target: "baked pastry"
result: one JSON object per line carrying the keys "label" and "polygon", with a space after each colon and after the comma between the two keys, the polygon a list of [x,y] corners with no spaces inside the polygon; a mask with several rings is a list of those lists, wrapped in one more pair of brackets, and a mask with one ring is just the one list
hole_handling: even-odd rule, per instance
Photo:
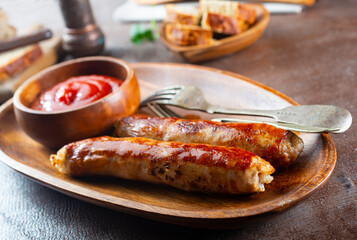
{"label": "baked pastry", "polygon": [[181,6],[173,4],[167,4],[165,5],[166,13],[165,22],[177,23],[189,25],[199,25],[200,15],[198,8],[193,7],[189,6]]}
{"label": "baked pastry", "polygon": [[241,3],[232,1],[200,0],[198,8],[185,6],[179,6],[172,4],[165,5],[167,15],[165,19],[166,26],[164,32],[167,40],[177,45],[184,46],[198,45],[210,43],[213,38],[218,39],[232,35],[236,35],[248,30],[249,26],[255,22],[256,18],[255,9]]}
{"label": "baked pastry", "polygon": [[210,30],[216,33],[219,33],[229,35],[233,35],[241,33],[245,31],[249,28],[249,25],[242,20],[235,17],[219,14],[209,12],[205,11],[203,14],[201,24],[204,29]]}
{"label": "baked pastry", "polygon": [[230,35],[234,34],[238,34],[248,29],[250,24],[253,24],[255,21],[255,9],[250,8],[246,5],[242,4],[238,2],[228,1],[219,1],[201,0],[199,4],[200,11],[202,12],[202,19],[201,23],[202,27],[206,29],[210,29],[215,32]]}
{"label": "baked pastry", "polygon": [[5,13],[1,8],[0,11],[0,41],[8,40],[9,39],[16,36],[16,29],[12,26],[8,24],[7,17]]}
{"label": "baked pastry", "polygon": [[237,18],[243,20],[249,24],[253,24],[255,22],[256,18],[256,14],[255,9],[246,4],[241,3],[237,1],[215,0],[200,0],[199,4],[199,8],[201,12],[207,11],[213,13],[220,14]]}
{"label": "baked pastry", "polygon": [[188,191],[197,191],[211,193],[238,194],[260,192],[265,190],[264,185],[271,182],[273,178],[270,174],[274,173],[274,168],[267,162],[256,155],[247,151],[236,148],[199,144],[172,142],[165,142],[142,138],[124,138],[98,137],[68,144],[59,150],[56,155],[50,155],[50,161],[60,172],[73,176],[87,176],[92,175],[117,177],[132,180],[138,180],[167,185]]}
{"label": "baked pastry", "polygon": [[6,81],[16,74],[26,69],[30,65],[37,60],[42,56],[42,50],[38,44],[31,45],[0,53],[0,82]]}
{"label": "baked pastry", "polygon": [[[42,50],[38,44],[34,44],[32,45],[26,46],[7,51],[0,54],[0,83],[8,80],[15,75],[20,72],[26,69],[30,65],[37,60],[42,56]],[[7,23],[7,18],[4,11],[0,8],[0,41],[7,41],[16,36],[16,29]]]}
{"label": "baked pastry", "polygon": [[167,23],[165,26],[165,35],[168,41],[178,45],[184,46],[197,45],[206,44],[210,42],[212,38],[212,33],[210,30],[204,29],[198,26],[192,25],[186,25],[175,23]]}
{"label": "baked pastry", "polygon": [[238,17],[238,14],[239,2],[233,1],[228,1],[210,0],[200,0],[199,3],[199,9],[201,13],[208,12],[227,16],[234,17]]}
{"label": "baked pastry", "polygon": [[249,6],[245,4],[239,3],[238,6],[238,17],[243,20],[250,25],[254,24],[256,20],[256,12],[254,8],[250,7]]}

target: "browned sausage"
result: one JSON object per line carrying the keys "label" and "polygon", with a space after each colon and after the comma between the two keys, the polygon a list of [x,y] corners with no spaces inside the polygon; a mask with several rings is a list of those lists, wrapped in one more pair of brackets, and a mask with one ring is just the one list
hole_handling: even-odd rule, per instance
{"label": "browned sausage", "polygon": [[269,175],[275,171],[269,163],[252,153],[241,149],[203,144],[192,144],[172,142],[164,142],[143,138],[122,138],[100,137],[80,141],[68,144],[59,150],[56,155],[50,155],[50,162],[61,172],[72,176],[97,175],[113,176],[133,180],[140,180],[168,185],[188,191],[200,191],[204,192],[234,194],[258,192],[264,191],[264,184],[272,182],[273,177]]}
{"label": "browned sausage", "polygon": [[215,145],[241,148],[256,154],[272,164],[274,168],[279,169],[285,168],[294,162],[303,149],[304,145],[302,139],[292,132],[274,127],[268,124],[246,123],[220,123],[211,121],[197,120],[189,120],[173,118],[166,118],[152,117],[145,115],[134,115],[122,119],[116,126],[116,135],[122,137],[144,137],[164,141],[173,141],[189,143],[202,143]]}

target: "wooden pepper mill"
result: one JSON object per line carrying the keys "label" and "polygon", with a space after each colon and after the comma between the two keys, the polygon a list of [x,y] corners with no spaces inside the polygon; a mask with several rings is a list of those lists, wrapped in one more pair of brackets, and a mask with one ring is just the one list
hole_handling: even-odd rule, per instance
{"label": "wooden pepper mill", "polygon": [[59,0],[62,14],[63,15],[66,27],[63,32],[62,37],[62,46],[64,50],[72,55],[72,56],[77,57],[96,55],[100,54],[104,47],[105,38],[102,32],[96,24],[93,16],[90,4],[88,0]]}

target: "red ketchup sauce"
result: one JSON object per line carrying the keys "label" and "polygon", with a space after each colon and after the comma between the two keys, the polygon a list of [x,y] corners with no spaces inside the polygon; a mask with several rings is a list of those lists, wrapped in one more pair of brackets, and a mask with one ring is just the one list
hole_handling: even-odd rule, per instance
{"label": "red ketchup sauce", "polygon": [[101,75],[84,75],[80,76],[72,77],[65,81],[57,84],[51,88],[42,93],[35,101],[31,106],[32,109],[49,112],[63,110],[80,107],[95,101],[106,96],[114,91],[119,88],[123,81],[113,77]]}

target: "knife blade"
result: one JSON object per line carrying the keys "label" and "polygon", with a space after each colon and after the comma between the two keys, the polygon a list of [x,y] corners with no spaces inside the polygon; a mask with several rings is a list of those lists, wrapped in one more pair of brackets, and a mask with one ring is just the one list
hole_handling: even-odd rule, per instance
{"label": "knife blade", "polygon": [[[114,10],[112,17],[113,21],[118,22],[148,22],[152,20],[161,21],[165,18],[166,14],[164,5],[141,5],[133,1],[129,0]],[[297,4],[279,3],[261,3],[271,14],[297,14],[302,12],[305,6]],[[197,2],[186,2],[182,3],[172,3],[174,4],[188,6],[198,6]]]}

